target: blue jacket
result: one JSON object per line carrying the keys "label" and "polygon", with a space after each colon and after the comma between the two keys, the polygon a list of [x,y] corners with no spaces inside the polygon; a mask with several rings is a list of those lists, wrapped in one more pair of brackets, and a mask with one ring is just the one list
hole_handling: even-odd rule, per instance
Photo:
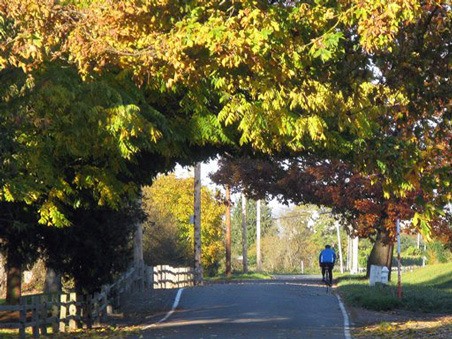
{"label": "blue jacket", "polygon": [[326,249],[322,250],[319,256],[319,263],[330,263],[334,264],[336,259],[336,255],[333,249],[329,248],[324,248]]}

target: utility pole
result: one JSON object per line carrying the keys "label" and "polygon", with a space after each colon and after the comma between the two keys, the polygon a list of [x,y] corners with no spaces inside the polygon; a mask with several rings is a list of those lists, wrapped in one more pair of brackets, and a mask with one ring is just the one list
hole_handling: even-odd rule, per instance
{"label": "utility pole", "polygon": [[194,285],[202,285],[203,281],[203,272],[201,262],[201,255],[202,257],[201,248],[201,184],[201,163],[199,162],[195,165],[194,172]]}
{"label": "utility pole", "polygon": [[226,274],[229,278],[230,277],[232,273],[231,254],[231,202],[230,187],[228,184],[225,186],[226,192],[226,245],[225,243],[226,251]]}
{"label": "utility pole", "polygon": [[351,250],[352,254],[352,258],[351,263],[352,263],[351,268],[351,273],[353,274],[357,274],[359,270],[358,257],[359,239],[356,235],[353,239],[352,237],[352,246]]}
{"label": "utility pole", "polygon": [[[133,250],[134,248],[134,263],[135,267],[139,267],[143,262],[143,230],[142,225],[140,221],[137,221],[136,225],[135,226],[134,245]],[[136,203],[140,209],[141,207],[142,200],[142,196],[141,187],[140,189],[139,196],[136,202]]]}
{"label": "utility pole", "polygon": [[340,224],[338,220],[336,220],[335,223],[337,232],[338,246],[339,256],[340,268],[340,272],[343,273],[344,273],[343,264],[342,247],[341,245],[340,228]]}
{"label": "utility pole", "polygon": [[246,213],[246,198],[244,194],[242,192],[242,250],[243,262],[242,260],[243,266],[243,273],[248,273],[248,268],[247,247],[247,234]]}
{"label": "utility pole", "polygon": [[262,269],[261,250],[261,201],[257,199],[256,206],[256,252],[257,270],[259,273]]}
{"label": "utility pole", "polygon": [[350,272],[351,270],[351,238],[348,234],[347,239],[347,248],[346,265],[346,271]]}
{"label": "utility pole", "polygon": [[396,220],[397,244],[397,254],[398,274],[397,293],[398,298],[402,300],[402,293],[401,274],[401,247],[400,228],[400,220],[398,219]]}

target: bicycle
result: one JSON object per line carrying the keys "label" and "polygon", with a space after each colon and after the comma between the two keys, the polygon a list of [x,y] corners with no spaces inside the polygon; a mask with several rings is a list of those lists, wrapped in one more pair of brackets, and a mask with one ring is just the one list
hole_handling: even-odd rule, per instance
{"label": "bicycle", "polygon": [[328,290],[328,287],[332,287],[332,280],[329,278],[331,277],[330,272],[330,267],[325,265],[325,277],[324,281],[327,287]]}

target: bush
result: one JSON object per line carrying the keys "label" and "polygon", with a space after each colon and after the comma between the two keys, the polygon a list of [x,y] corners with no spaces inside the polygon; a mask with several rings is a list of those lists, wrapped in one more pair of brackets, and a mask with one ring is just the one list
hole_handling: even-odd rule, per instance
{"label": "bush", "polygon": [[402,256],[406,256],[410,257],[417,256],[421,256],[422,254],[422,250],[416,246],[409,246],[406,250],[402,252]]}
{"label": "bush", "polygon": [[[423,264],[423,260],[422,256],[402,256],[401,258],[401,262],[403,266],[422,266]],[[392,261],[392,265],[393,267],[397,267],[397,259],[395,256]]]}
{"label": "bush", "polygon": [[436,241],[428,245],[426,255],[427,256],[428,264],[432,264],[445,263],[452,260],[452,255],[451,251],[446,248],[442,243]]}

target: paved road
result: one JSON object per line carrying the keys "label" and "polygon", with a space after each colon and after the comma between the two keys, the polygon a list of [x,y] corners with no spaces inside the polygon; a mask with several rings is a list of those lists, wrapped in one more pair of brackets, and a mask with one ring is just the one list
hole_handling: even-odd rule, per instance
{"label": "paved road", "polygon": [[267,281],[262,281],[238,283],[216,284],[185,289],[179,292],[176,309],[162,319],[152,319],[152,323],[142,333],[142,338],[313,338],[340,339],[347,338],[348,331],[344,329],[344,317],[337,297],[316,279],[286,279]]}

